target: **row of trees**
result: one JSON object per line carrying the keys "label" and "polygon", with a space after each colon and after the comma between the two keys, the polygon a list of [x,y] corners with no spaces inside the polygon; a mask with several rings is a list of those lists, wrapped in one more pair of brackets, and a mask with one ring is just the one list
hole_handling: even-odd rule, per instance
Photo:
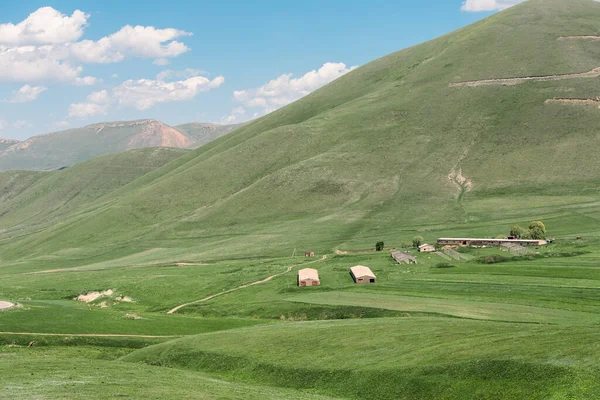
{"label": "row of trees", "polygon": [[[415,236],[412,241],[412,245],[414,248],[418,248],[422,243],[423,245],[424,238],[420,236]],[[384,249],[384,242],[382,241],[380,241],[376,243],[376,251],[383,251]]]}
{"label": "row of trees", "polygon": [[545,240],[546,238],[546,228],[544,223],[540,221],[534,221],[529,224],[528,230],[525,230],[518,225],[513,226],[510,231],[510,236],[513,237],[522,239]]}

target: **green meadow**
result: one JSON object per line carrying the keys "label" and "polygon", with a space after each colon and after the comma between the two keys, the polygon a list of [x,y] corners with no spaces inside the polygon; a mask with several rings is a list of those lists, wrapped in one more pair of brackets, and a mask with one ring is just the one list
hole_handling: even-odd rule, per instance
{"label": "green meadow", "polygon": [[[96,158],[57,172],[7,171],[0,173],[0,300],[18,305],[0,313],[0,399],[166,398],[249,399],[589,399],[600,398],[600,206],[599,109],[593,106],[545,103],[554,97],[597,98],[600,81],[587,77],[471,87],[452,87],[454,82],[588,72],[600,65],[600,47],[595,40],[557,40],[564,35],[597,35],[600,5],[592,0],[530,0],[458,31],[371,62],[290,105],[247,124],[195,150],[143,149]],[[434,244],[438,237],[506,237],[512,225],[542,220],[554,242],[518,256],[498,248],[463,248],[458,259],[431,253],[417,254],[410,241],[417,235]],[[398,265],[387,251],[349,252],[373,247],[378,242],[416,254],[418,264]],[[354,265],[368,265],[377,276],[377,284],[354,285],[348,269]],[[305,266],[318,269],[322,286],[298,288],[295,274]],[[76,298],[96,292],[107,293],[85,302]],[[314,258],[303,257],[306,250],[317,252]]]}

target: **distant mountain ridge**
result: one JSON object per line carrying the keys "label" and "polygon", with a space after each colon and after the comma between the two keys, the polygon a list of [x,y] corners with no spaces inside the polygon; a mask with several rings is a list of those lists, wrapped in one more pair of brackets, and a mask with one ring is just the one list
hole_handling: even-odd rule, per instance
{"label": "distant mountain ridge", "polygon": [[0,151],[1,151],[18,143],[20,142],[17,140],[12,139],[0,138]]}
{"label": "distant mountain ridge", "polygon": [[234,130],[238,125],[221,125],[209,123],[193,123],[172,127],[160,121],[151,119],[142,120],[106,122],[89,125],[84,127],[38,135],[32,137],[24,141],[8,139],[0,139],[0,170],[22,169],[29,170],[54,170],[62,167],[69,166],[100,156],[135,149],[151,147],[169,147],[186,149],[198,147]]}

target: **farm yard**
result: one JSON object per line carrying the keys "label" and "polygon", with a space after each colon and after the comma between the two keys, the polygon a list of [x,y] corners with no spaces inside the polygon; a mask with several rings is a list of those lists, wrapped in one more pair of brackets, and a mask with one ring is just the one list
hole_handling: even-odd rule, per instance
{"label": "farm yard", "polygon": [[[318,270],[321,286],[298,287],[296,272],[306,267],[307,261],[301,256],[249,261],[214,260],[200,265],[154,265],[126,258],[131,264],[84,271],[54,271],[50,282],[44,274],[29,274],[24,282],[20,273],[2,271],[0,291],[21,307],[3,312],[0,322],[0,372],[18,368],[15,382],[0,387],[0,397],[34,397],[47,380],[77,382],[71,385],[55,383],[47,398],[68,388],[76,399],[98,390],[107,375],[96,376],[91,372],[110,364],[117,383],[122,371],[150,371],[135,398],[153,398],[157,392],[143,392],[160,365],[167,387],[189,399],[200,385],[207,399],[216,388],[214,378],[227,381],[230,398],[277,398],[349,398],[388,399],[439,396],[445,390],[448,398],[478,398],[478,394],[510,385],[503,398],[545,398],[556,391],[579,398],[600,391],[595,365],[600,361],[600,312],[597,306],[600,295],[600,242],[596,239],[563,239],[525,254],[500,248],[462,248],[443,251],[450,261],[433,252],[416,254],[418,263],[399,264],[386,252],[334,255],[309,262]],[[368,265],[377,277],[376,285],[356,285],[347,271],[354,265]],[[453,386],[451,380],[466,379],[479,390],[466,397],[463,385]],[[190,304],[171,315],[166,313],[178,304],[199,298],[210,299]],[[87,302],[73,300],[94,291],[106,294]],[[365,392],[367,380],[384,380],[389,383]],[[300,387],[300,373],[313,378],[306,388]],[[121,393],[117,385],[104,388],[109,396]],[[358,347],[370,357],[356,357],[351,349]],[[316,358],[295,351],[308,346]],[[482,364],[497,372],[476,373]],[[40,372],[31,376],[24,372],[39,365]],[[86,367],[74,370],[78,358]],[[564,345],[563,336],[569,335],[571,345]],[[219,271],[209,285],[207,277]],[[126,295],[131,301],[116,301]],[[327,341],[320,335],[326,329]]]}

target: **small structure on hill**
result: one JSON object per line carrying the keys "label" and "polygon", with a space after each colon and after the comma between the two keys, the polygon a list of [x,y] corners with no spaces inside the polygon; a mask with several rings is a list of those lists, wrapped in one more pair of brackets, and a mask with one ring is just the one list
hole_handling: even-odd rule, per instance
{"label": "small structure on hill", "polygon": [[305,251],[305,257],[314,257],[315,255],[315,253],[311,251]]}
{"label": "small structure on hill", "polygon": [[436,251],[435,246],[428,244],[423,244],[418,247],[418,251],[421,252],[432,252]]}
{"label": "small structure on hill", "polygon": [[472,238],[439,238],[437,242],[440,245],[450,245],[473,246],[500,246],[507,243],[513,243],[518,244],[522,246],[540,246],[546,244],[546,240],[522,240],[500,239]]}
{"label": "small structure on hill", "polygon": [[416,258],[408,253],[399,251],[395,252],[391,252],[391,256],[396,262],[400,264],[405,264],[403,263],[409,264],[413,263],[416,264],[417,262]]}
{"label": "small structure on hill", "polygon": [[356,284],[376,283],[376,277],[369,267],[363,266],[355,266],[350,269],[350,273]]}
{"label": "small structure on hill", "polygon": [[298,287],[316,286],[320,286],[320,281],[317,269],[306,268],[298,271]]}

